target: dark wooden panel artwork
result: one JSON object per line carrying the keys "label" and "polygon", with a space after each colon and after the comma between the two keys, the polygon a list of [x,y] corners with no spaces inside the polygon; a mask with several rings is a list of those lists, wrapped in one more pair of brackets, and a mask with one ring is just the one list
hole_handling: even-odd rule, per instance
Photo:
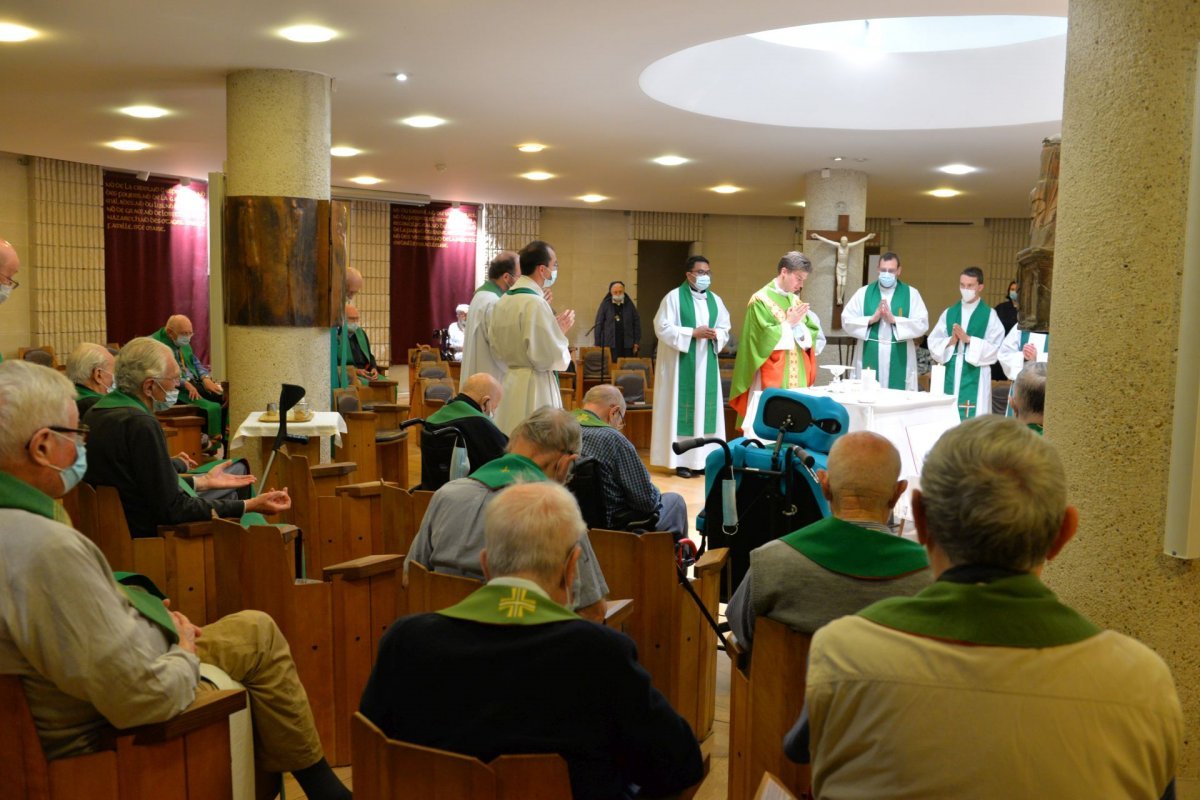
{"label": "dark wooden panel artwork", "polygon": [[225,314],[227,324],[248,326],[329,327],[340,317],[339,305],[345,278],[333,279],[330,255],[330,201],[305,198],[257,196],[232,196],[225,199],[224,226]]}

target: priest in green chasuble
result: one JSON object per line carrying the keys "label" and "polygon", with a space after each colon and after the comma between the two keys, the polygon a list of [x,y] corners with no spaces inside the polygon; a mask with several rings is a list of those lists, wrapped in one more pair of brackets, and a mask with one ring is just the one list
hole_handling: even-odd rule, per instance
{"label": "priest in green chasuble", "polygon": [[651,464],[675,469],[682,478],[703,473],[706,456],[716,445],[698,448],[677,456],[670,447],[675,441],[696,437],[725,438],[724,402],[717,355],[728,340],[731,326],[729,314],[721,298],[711,291],[712,269],[708,259],[701,255],[693,255],[686,262],[685,282],[663,298],[654,319],[654,329],[658,342],[652,418]]}
{"label": "priest in green chasuble", "polygon": [[960,419],[964,420],[991,412],[991,378],[990,365],[997,362],[1005,334],[1003,326],[993,309],[981,301],[984,284],[983,271],[977,267],[969,267],[960,274],[959,288],[962,300],[946,309],[928,335],[928,346],[933,359],[946,366],[944,393],[956,396]]}
{"label": "priest in green chasuble", "polygon": [[745,419],[747,429],[752,425],[761,391],[770,388],[802,388],[815,384],[817,366],[816,359],[824,347],[826,339],[817,316],[799,295],[812,269],[811,261],[802,253],[793,251],[785,254],[777,264],[777,277],[753,295],[748,304],[734,370],[729,403],[739,414],[739,424]]}

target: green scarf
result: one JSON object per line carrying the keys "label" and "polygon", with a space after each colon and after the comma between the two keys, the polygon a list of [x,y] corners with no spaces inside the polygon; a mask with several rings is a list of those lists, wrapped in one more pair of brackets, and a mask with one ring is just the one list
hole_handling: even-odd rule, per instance
{"label": "green scarf", "polygon": [[[692,338],[687,351],[681,353],[677,367],[677,436],[695,436],[696,403],[695,392],[695,375],[698,367],[697,350],[699,340]],[[690,284],[685,280],[678,289],[679,298],[680,326],[686,328],[695,328],[697,324],[694,298],[691,293]],[[715,343],[707,348],[705,398],[716,398],[719,378]],[[717,408],[714,402],[706,401],[703,431],[705,435],[715,434]],[[708,323],[711,328],[716,322],[718,314],[716,301],[711,292],[706,291],[704,295],[707,302]]]}
{"label": "green scarf", "polygon": [[162,327],[150,337],[164,344],[170,348],[179,366],[184,380],[199,380],[200,376],[196,375],[193,369],[196,360],[190,345],[177,345]]}
{"label": "green scarf", "polygon": [[426,419],[426,423],[431,425],[447,423],[466,418],[478,418],[491,420],[485,414],[468,403],[461,400],[456,400],[445,405],[436,411]]}
{"label": "green scarf", "polygon": [[857,578],[876,579],[888,579],[895,578],[927,568],[929,564],[925,549],[918,544],[900,537],[865,528],[831,516],[784,536],[781,540],[820,566],[837,573]]}
{"label": "green scarf", "polygon": [[477,294],[481,292],[490,292],[498,297],[503,295],[504,291],[497,285],[491,281],[487,280],[477,288],[475,293]]}
{"label": "green scarf", "polygon": [[581,619],[576,614],[545,597],[524,587],[501,585],[485,585],[457,604],[436,613],[453,618],[490,624],[526,626]]}
{"label": "green scarf", "polygon": [[[964,356],[957,394],[960,421],[976,416],[977,410],[978,390],[981,368],[967,362]],[[986,333],[992,309],[980,300],[966,327],[967,334],[971,337],[983,337]],[[944,392],[949,395],[955,394],[954,380],[956,369],[955,363],[959,356],[957,343],[953,354],[946,364]],[[946,333],[950,334],[955,324],[961,325],[963,307],[961,303],[956,303],[946,311]]]}
{"label": "green scarf", "polygon": [[998,579],[984,584],[937,581],[914,597],[891,598],[880,601],[859,612],[860,616],[887,627],[913,634],[947,641],[989,646],[1035,648],[1052,647],[1079,642],[1099,633],[1101,629],[1074,610],[1060,603],[1052,592],[1032,573]]}
{"label": "green scarf", "polygon": [[579,408],[570,412],[582,427],[607,428],[612,427],[603,421],[593,412],[587,409]]}
{"label": "green scarf", "polygon": [[[892,343],[889,364],[889,375],[887,388],[905,390],[907,385],[908,355],[907,344],[896,339],[895,325],[890,330]],[[863,345],[862,367],[874,369],[878,373],[879,330],[882,319],[869,327],[867,338]],[[903,317],[911,311],[911,296],[909,284],[897,280],[891,302],[893,317]],[[865,292],[863,313],[868,319],[877,311],[881,300],[881,290],[877,280],[868,285]]]}
{"label": "green scarf", "polygon": [[[162,603],[163,596],[148,578],[130,573],[113,573],[118,585],[138,612],[145,618],[161,627],[172,645],[180,640],[172,618]],[[21,510],[73,527],[68,515],[63,507],[38,489],[6,473],[0,472],[0,507]],[[157,597],[147,592],[147,585],[152,588]],[[127,584],[122,580],[129,580],[133,585]]]}
{"label": "green scarf", "polygon": [[81,384],[74,384],[77,391],[77,400],[81,400],[85,398],[92,397],[101,398],[105,396],[100,394]]}
{"label": "green scarf", "polygon": [[1027,427],[1034,431],[1034,432],[1040,436],[1044,435],[1043,425],[1036,423],[1027,423]]}
{"label": "green scarf", "polygon": [[330,329],[331,339],[330,353],[331,357],[331,389],[347,388],[351,385],[346,367],[350,361],[349,352],[349,342],[345,325],[341,325]]}
{"label": "green scarf", "polygon": [[519,454],[508,453],[483,465],[468,476],[478,481],[493,490],[498,490],[518,481],[527,482],[535,482],[548,480],[545,475],[535,462]]}

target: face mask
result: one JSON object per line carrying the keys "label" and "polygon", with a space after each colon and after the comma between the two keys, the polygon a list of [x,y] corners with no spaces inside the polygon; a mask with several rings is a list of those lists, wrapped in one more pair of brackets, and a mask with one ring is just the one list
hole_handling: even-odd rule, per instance
{"label": "face mask", "polygon": [[706,291],[711,284],[711,275],[697,275],[695,286],[700,291]]}
{"label": "face mask", "polygon": [[350,332],[354,332],[358,331],[360,327],[360,323],[356,322],[348,322],[347,327]]}
{"label": "face mask", "polygon": [[449,475],[449,480],[456,480],[460,478],[467,477],[471,472],[468,453],[465,447],[461,446],[456,443],[451,455]]}
{"label": "face mask", "polygon": [[[75,462],[71,466],[64,468],[50,466],[58,472],[64,488],[63,494],[70,492],[83,478],[87,469],[86,446],[82,443],[75,440],[76,453]],[[53,433],[62,436],[57,431]]]}
{"label": "face mask", "polygon": [[552,286],[555,282],[557,278],[558,269],[554,268],[551,272],[550,278],[543,284],[543,288],[548,288]]}
{"label": "face mask", "polygon": [[886,288],[890,288],[894,287],[897,281],[897,278],[895,274],[890,272],[881,272],[879,274],[878,281],[881,287]]}
{"label": "face mask", "polygon": [[191,335],[180,335],[174,339],[175,343],[179,347],[189,346],[191,341],[192,337]]}
{"label": "face mask", "polygon": [[107,388],[106,393],[111,393],[116,390],[117,386],[116,378],[114,373],[110,384]]}
{"label": "face mask", "polygon": [[14,288],[10,285],[6,284],[4,285],[0,285],[0,305],[9,298]]}
{"label": "face mask", "polygon": [[1014,303],[1018,301],[1018,293],[1015,291],[1010,291],[1008,294],[1009,299]]}
{"label": "face mask", "polygon": [[612,295],[612,302],[615,304],[620,305],[624,303],[625,299],[625,295]]}
{"label": "face mask", "polygon": [[960,294],[961,294],[963,303],[972,303],[976,298],[976,294],[975,290],[963,288],[960,287]]}
{"label": "face mask", "polygon": [[175,387],[165,393],[165,397],[163,401],[154,401],[154,410],[159,411],[168,409],[175,405],[179,396],[179,388]]}

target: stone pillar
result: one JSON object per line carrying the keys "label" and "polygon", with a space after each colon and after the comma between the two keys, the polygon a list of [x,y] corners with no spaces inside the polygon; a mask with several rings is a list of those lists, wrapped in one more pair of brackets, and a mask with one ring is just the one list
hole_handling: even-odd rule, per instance
{"label": "stone pillar", "polygon": [[[1066,465],[1070,501],[1081,510],[1080,532],[1043,574],[1048,584],[1067,602],[1101,625],[1136,637],[1161,654],[1173,672],[1185,714],[1185,744],[1178,770],[1180,797],[1200,798],[1200,624],[1200,589],[1196,564],[1166,557],[1162,551],[1172,432],[1182,273],[1198,266],[1184,263],[1190,161],[1200,16],[1194,4],[1167,0],[1073,0],[1070,4],[1052,323],[1054,347],[1049,370],[1046,435],[1057,447]],[[1030,142],[1030,159],[1034,159],[1038,143]]]}
{"label": "stone pillar", "polygon": [[[226,253],[227,364],[231,391],[230,425],[235,429],[251,411],[264,409],[267,402],[277,400],[281,383],[303,385],[312,410],[329,410],[330,390],[330,322],[311,313],[317,288],[327,290],[330,279],[328,261],[322,267],[313,254],[322,252],[320,237],[324,235],[327,256],[328,229],[314,223],[319,212],[327,215],[330,192],[330,77],[316,73],[275,69],[238,71],[227,76]],[[282,208],[266,238],[271,245],[255,249],[246,229],[262,230],[253,224],[230,224],[230,210],[237,201],[270,203]],[[242,455],[256,457],[259,447],[243,448]],[[231,313],[231,306],[242,303],[242,314]],[[274,316],[259,314],[269,304]],[[239,280],[244,283],[239,296],[235,285]],[[328,297],[321,313],[328,317]],[[312,201],[322,201],[324,212]],[[241,230],[243,242],[234,241]],[[244,324],[249,320],[268,324]]]}
{"label": "stone pillar", "polygon": [[[868,176],[864,171],[846,169],[821,169],[806,173],[803,251],[813,263],[813,272],[807,280],[803,296],[818,316],[827,336],[844,335],[840,328],[835,330],[833,315],[836,286],[836,248],[809,238],[808,231],[823,231],[837,229],[839,215],[848,215],[849,230],[860,231],[865,229]],[[861,279],[864,245],[850,250],[845,293],[846,302],[862,284]],[[822,364],[838,363],[838,348],[830,345],[817,360]],[[819,384],[829,383],[830,375],[827,370],[820,370],[817,379]]]}

